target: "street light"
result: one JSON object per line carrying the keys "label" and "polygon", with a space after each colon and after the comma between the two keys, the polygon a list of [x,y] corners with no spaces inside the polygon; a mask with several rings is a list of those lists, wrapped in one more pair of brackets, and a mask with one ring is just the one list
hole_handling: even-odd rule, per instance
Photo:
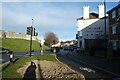
{"label": "street light", "polygon": [[104,24],[105,28],[105,34],[104,32],[105,38],[105,57],[107,57],[107,43],[106,39],[107,41],[106,29],[106,5],[105,0],[104,1],[104,18],[105,26]]}
{"label": "street light", "polygon": [[32,40],[33,28],[33,18],[32,20],[32,24],[30,34],[31,35],[30,38],[30,57],[31,57],[32,45]]}

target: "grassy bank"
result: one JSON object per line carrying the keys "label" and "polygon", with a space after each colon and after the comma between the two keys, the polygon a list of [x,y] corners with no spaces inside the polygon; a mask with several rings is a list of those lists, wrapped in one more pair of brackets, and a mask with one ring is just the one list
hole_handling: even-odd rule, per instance
{"label": "grassy bank", "polygon": [[[21,39],[5,38],[7,39],[2,39],[2,47],[5,48],[9,49],[13,51],[28,51],[30,46],[30,41],[29,40]],[[40,50],[41,48],[40,47],[40,43],[36,41],[32,41],[32,49],[35,50]],[[43,48],[44,49],[48,49],[48,47],[44,45]]]}
{"label": "grassy bank", "polygon": [[22,80],[22,76],[17,72],[17,69],[21,68],[19,67],[23,67],[23,66],[26,62],[30,62],[30,61],[39,59],[40,60],[45,60],[52,61],[56,61],[55,55],[48,54],[44,55],[38,55],[30,57],[29,56],[18,59],[15,63],[11,64],[7,64],[2,67],[2,77],[5,78],[9,79],[10,78],[15,78],[13,79],[18,78],[21,80]]}

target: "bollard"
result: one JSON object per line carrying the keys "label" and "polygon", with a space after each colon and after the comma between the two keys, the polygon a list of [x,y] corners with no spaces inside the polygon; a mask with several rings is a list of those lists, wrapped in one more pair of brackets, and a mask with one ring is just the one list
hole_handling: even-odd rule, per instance
{"label": "bollard", "polygon": [[43,55],[43,50],[41,50],[41,55]]}
{"label": "bollard", "polygon": [[10,63],[13,63],[13,53],[14,52],[10,51]]}

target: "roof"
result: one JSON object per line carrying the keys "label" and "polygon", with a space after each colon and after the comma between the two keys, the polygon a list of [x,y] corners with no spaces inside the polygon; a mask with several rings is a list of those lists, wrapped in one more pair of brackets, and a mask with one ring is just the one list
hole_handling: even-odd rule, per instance
{"label": "roof", "polygon": [[[98,18],[98,14],[93,12],[89,14],[89,19],[94,19]],[[83,19],[83,17],[82,17],[80,18],[76,19],[79,20]]]}
{"label": "roof", "polygon": [[117,9],[118,8],[120,8],[120,4],[118,4],[118,5],[114,7],[106,13],[108,13],[108,14],[113,11]]}
{"label": "roof", "polygon": [[[97,13],[93,13],[93,12],[89,14],[89,19],[95,19],[99,18],[98,14]],[[78,20],[82,20],[84,18],[82,17],[80,18],[76,19]],[[101,19],[108,18],[108,16],[100,18]]]}

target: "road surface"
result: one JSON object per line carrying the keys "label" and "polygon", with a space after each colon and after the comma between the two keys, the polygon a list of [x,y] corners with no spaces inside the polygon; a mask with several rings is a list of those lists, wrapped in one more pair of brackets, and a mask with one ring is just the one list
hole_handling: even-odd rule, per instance
{"label": "road surface", "polygon": [[[18,58],[24,57],[25,56],[29,56],[30,55],[29,52],[15,52],[13,53],[14,55],[14,60]],[[0,63],[2,63],[2,64],[9,61],[9,59],[10,61],[9,54],[2,54],[2,57],[0,59]],[[36,52],[32,52],[32,56],[33,55],[39,54],[39,51],[34,51]]]}
{"label": "road surface", "polygon": [[[90,56],[80,55],[75,54],[75,51],[70,52],[62,50],[63,51],[61,51],[57,54],[57,58],[62,62],[66,64],[77,71],[78,71],[84,75],[85,75],[86,79],[93,80],[99,79],[106,80],[106,79],[109,80],[120,80],[120,74],[119,76],[120,70],[118,67],[120,67],[120,63],[113,61],[106,61],[106,58],[105,60],[102,58],[94,57]],[[97,59],[101,59],[101,61],[101,62],[97,62],[100,61],[100,60]],[[109,66],[111,67],[108,67]]]}

